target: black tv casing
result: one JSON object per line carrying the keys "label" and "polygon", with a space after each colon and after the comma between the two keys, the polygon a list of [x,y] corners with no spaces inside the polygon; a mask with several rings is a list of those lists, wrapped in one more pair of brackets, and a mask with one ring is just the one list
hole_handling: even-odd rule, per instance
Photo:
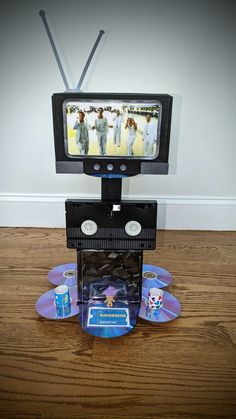
{"label": "black tv casing", "polygon": [[[90,175],[107,175],[112,176],[116,175],[127,176],[131,176],[139,174],[168,174],[168,167],[171,120],[172,106],[172,96],[165,94],[122,93],[91,93],[66,92],[62,93],[55,93],[52,97],[53,122],[54,128],[54,137],[56,164],[56,173],[84,173]],[[67,100],[80,100],[84,101],[89,100],[111,100],[138,101],[155,100],[161,103],[162,107],[162,111],[160,133],[160,146],[158,156],[153,160],[145,158],[105,156],[91,156],[69,157],[65,151],[64,126],[63,103]],[[94,164],[99,164],[100,168],[98,172],[94,170]],[[112,163],[113,167],[112,171],[107,168],[108,163]],[[123,164],[128,168],[124,171],[120,169]]]}

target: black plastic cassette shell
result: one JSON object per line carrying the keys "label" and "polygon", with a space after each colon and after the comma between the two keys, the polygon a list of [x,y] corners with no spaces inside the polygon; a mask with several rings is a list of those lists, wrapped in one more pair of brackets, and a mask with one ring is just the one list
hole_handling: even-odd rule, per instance
{"label": "black plastic cassette shell", "polygon": [[[84,249],[107,250],[136,250],[155,249],[156,241],[156,231],[157,205],[156,201],[131,201],[109,202],[104,202],[100,200],[66,200],[66,221],[67,245],[69,248]],[[142,230],[140,234],[133,237],[126,234],[125,229],[125,224],[131,220],[135,220],[141,224]],[[97,233],[92,236],[89,236],[82,233],[80,226],[86,220],[94,220],[98,227]],[[113,205],[121,205],[121,211],[113,211]]]}

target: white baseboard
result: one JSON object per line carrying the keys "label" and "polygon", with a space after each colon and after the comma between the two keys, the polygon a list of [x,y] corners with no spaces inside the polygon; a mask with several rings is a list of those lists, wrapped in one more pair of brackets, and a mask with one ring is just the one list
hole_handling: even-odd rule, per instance
{"label": "white baseboard", "polygon": [[[157,228],[162,229],[201,230],[227,230],[231,231],[236,230],[236,198],[201,197],[161,196],[129,196],[129,200],[136,199],[155,199],[158,203],[158,219]],[[29,194],[0,194],[0,225],[5,227],[50,227],[61,228],[65,227],[65,214],[64,203],[66,199],[71,198],[85,199],[90,198],[100,198],[89,195],[46,195],[39,194],[35,195]]]}

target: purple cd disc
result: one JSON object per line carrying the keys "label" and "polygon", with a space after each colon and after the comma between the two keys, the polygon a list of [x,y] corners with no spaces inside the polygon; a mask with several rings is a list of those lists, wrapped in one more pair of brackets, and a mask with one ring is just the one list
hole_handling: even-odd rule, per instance
{"label": "purple cd disc", "polygon": [[[79,320],[83,330],[91,335],[96,336],[102,338],[115,338],[126,334],[131,332],[135,326],[137,322],[138,317],[139,305],[133,303],[129,305],[126,303],[121,301],[116,303],[114,307],[109,308],[106,304],[102,303],[88,304],[81,304],[80,309]],[[116,315],[118,310],[118,322]],[[106,317],[106,312],[108,313]],[[121,324],[126,323],[127,320],[127,324]]]}
{"label": "purple cd disc", "polygon": [[172,275],[166,270],[157,266],[147,264],[143,264],[142,281],[142,286],[148,288],[156,287],[157,288],[163,288],[169,285],[173,282]]}
{"label": "purple cd disc", "polygon": [[170,293],[166,291],[163,291],[163,303],[160,309],[151,309],[147,306],[145,302],[148,296],[148,289],[143,287],[142,290],[142,300],[140,309],[139,313],[139,317],[152,322],[162,323],[170,321],[176,319],[180,315],[181,311],[181,305],[178,299]]}
{"label": "purple cd disc", "polygon": [[62,319],[71,317],[77,315],[79,312],[79,308],[77,304],[77,287],[75,286],[70,288],[69,287],[69,291],[71,299],[71,303],[63,308],[65,309],[63,311],[61,307],[57,307],[55,304],[55,298],[54,289],[51,290],[43,294],[37,301],[35,306],[36,310],[40,315],[49,319]]}
{"label": "purple cd disc", "polygon": [[53,268],[48,274],[48,281],[58,286],[61,285],[67,285],[68,287],[72,287],[77,285],[77,264],[75,263],[67,263],[69,264],[59,265]]}

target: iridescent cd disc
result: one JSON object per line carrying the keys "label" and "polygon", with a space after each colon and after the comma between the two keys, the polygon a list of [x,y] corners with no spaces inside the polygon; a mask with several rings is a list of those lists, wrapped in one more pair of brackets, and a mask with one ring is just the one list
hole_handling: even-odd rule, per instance
{"label": "iridescent cd disc", "polygon": [[163,291],[163,304],[159,310],[151,309],[146,305],[145,301],[148,295],[148,289],[143,287],[142,290],[142,301],[139,316],[145,320],[153,322],[161,323],[170,321],[176,319],[180,315],[181,309],[181,305],[178,299],[170,293],[166,291]]}
{"label": "iridescent cd disc", "polygon": [[75,263],[67,263],[69,264],[59,265],[53,268],[48,274],[48,280],[52,283],[58,286],[63,284],[72,287],[77,285],[77,264]]}
{"label": "iridescent cd disc", "polygon": [[142,281],[142,283],[143,287],[150,288],[154,287],[159,288],[163,288],[169,285],[173,282],[172,275],[166,270],[157,266],[147,264],[143,264]]}
{"label": "iridescent cd disc", "polygon": [[36,310],[40,315],[49,319],[62,319],[71,317],[79,313],[79,308],[77,304],[77,288],[76,286],[69,288],[71,300],[70,307],[66,306],[63,312],[60,307],[60,313],[55,304],[55,298],[54,289],[51,290],[43,294],[37,301],[35,306]]}
{"label": "iridescent cd disc", "polygon": [[[114,309],[122,312],[122,310],[126,311],[128,320],[128,325],[122,325],[114,324],[111,326],[107,326],[100,324],[97,320],[93,322],[93,313],[96,309],[104,318],[107,309],[109,313],[109,310],[105,303],[97,304],[80,304],[80,310],[79,319],[82,327],[84,331],[94,336],[104,338],[116,338],[131,332],[135,326],[137,322],[138,315],[139,309],[139,304],[135,304],[133,303],[129,305],[122,302],[119,302]],[[113,309],[110,310],[114,313]],[[120,312],[121,316],[124,315]],[[114,314],[111,315],[114,316]]]}

